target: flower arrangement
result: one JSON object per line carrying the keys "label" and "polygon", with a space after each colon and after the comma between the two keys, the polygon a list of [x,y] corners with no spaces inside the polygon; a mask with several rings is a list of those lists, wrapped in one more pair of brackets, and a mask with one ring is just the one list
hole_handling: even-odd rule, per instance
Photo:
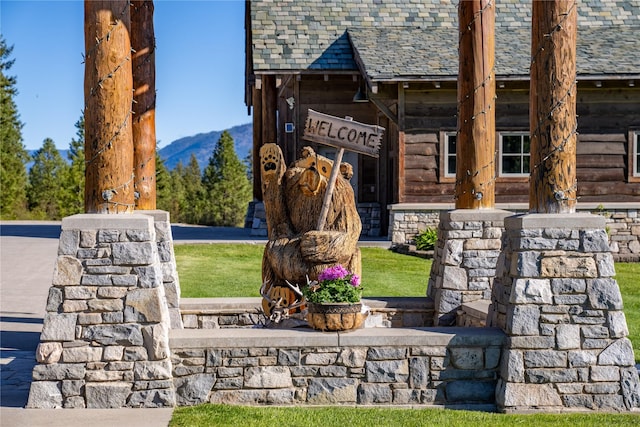
{"label": "flower arrangement", "polygon": [[310,303],[356,303],[360,301],[363,288],[359,276],[350,272],[341,265],[336,265],[326,269],[318,275],[318,280],[310,282],[302,290],[305,299]]}

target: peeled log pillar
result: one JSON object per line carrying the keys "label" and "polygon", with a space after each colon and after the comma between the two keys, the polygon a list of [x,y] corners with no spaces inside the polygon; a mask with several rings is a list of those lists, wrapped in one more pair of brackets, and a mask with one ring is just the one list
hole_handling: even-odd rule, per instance
{"label": "peeled log pillar", "polygon": [[576,162],[577,124],[576,109],[576,61],[577,7],[575,1],[534,1],[532,19],[532,55],[530,89],[531,166],[530,193],[530,213],[574,213],[577,197]]}
{"label": "peeled log pillar", "polygon": [[495,30],[495,14],[494,3],[490,0],[471,0],[459,2],[459,62],[458,85],[458,128],[456,154],[456,209],[466,209],[493,208],[495,204],[495,80],[494,66],[495,44],[494,38]]}
{"label": "peeled log pillar", "polygon": [[153,18],[154,10],[154,3],[150,0],[137,0],[132,2],[131,19],[131,40],[133,51],[132,56],[134,95],[133,112],[133,125],[132,129],[133,137],[134,171],[135,175],[134,186],[137,197],[136,208],[142,210],[156,210],[156,171],[155,166],[156,144],[155,117],[156,92],[155,83],[155,42]]}
{"label": "peeled log pillar", "polygon": [[134,207],[132,121],[131,109],[133,92],[131,60],[130,27],[130,1],[116,0],[110,1],[86,0],[84,4],[85,22],[85,75],[84,79],[85,115],[85,160],[86,164],[85,209],[86,213],[113,213],[132,212]]}

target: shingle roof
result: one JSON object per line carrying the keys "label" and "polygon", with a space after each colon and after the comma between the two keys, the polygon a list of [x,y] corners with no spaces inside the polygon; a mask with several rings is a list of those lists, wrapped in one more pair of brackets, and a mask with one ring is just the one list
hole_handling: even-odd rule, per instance
{"label": "shingle roof", "polygon": [[[354,60],[354,48],[370,79],[443,77],[457,75],[457,2],[453,0],[357,0],[251,0],[251,12],[253,55],[253,66],[255,72],[315,70],[332,71],[358,69]],[[632,52],[640,52],[640,0],[579,0],[578,58],[577,62],[578,74],[640,74],[640,56]],[[496,3],[496,75],[528,75],[530,45],[531,3],[520,0],[501,0]]]}

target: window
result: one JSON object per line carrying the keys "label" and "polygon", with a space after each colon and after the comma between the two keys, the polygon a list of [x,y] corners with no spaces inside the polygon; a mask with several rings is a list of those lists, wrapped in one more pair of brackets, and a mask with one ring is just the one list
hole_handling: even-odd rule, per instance
{"label": "window", "polygon": [[455,178],[456,174],[456,146],[457,134],[454,132],[444,132],[444,143],[443,141],[444,149],[444,160],[443,164],[444,176],[446,178]]}
{"label": "window", "polygon": [[528,176],[530,173],[530,136],[526,133],[500,133],[499,138],[499,148],[500,152],[499,163],[499,176],[510,177],[515,177]]}
{"label": "window", "polygon": [[640,178],[640,130],[631,132],[632,150],[632,176],[636,178]]}
{"label": "window", "polygon": [[636,129],[629,132],[629,139],[630,145],[628,153],[629,153],[629,182],[640,182],[640,129]]}

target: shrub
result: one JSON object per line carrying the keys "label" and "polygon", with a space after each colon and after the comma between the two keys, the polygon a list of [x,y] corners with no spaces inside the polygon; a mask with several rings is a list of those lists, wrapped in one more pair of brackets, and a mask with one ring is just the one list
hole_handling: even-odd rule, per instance
{"label": "shrub", "polygon": [[433,228],[428,228],[418,234],[415,238],[416,248],[419,250],[433,250],[438,240],[438,236],[437,229]]}

